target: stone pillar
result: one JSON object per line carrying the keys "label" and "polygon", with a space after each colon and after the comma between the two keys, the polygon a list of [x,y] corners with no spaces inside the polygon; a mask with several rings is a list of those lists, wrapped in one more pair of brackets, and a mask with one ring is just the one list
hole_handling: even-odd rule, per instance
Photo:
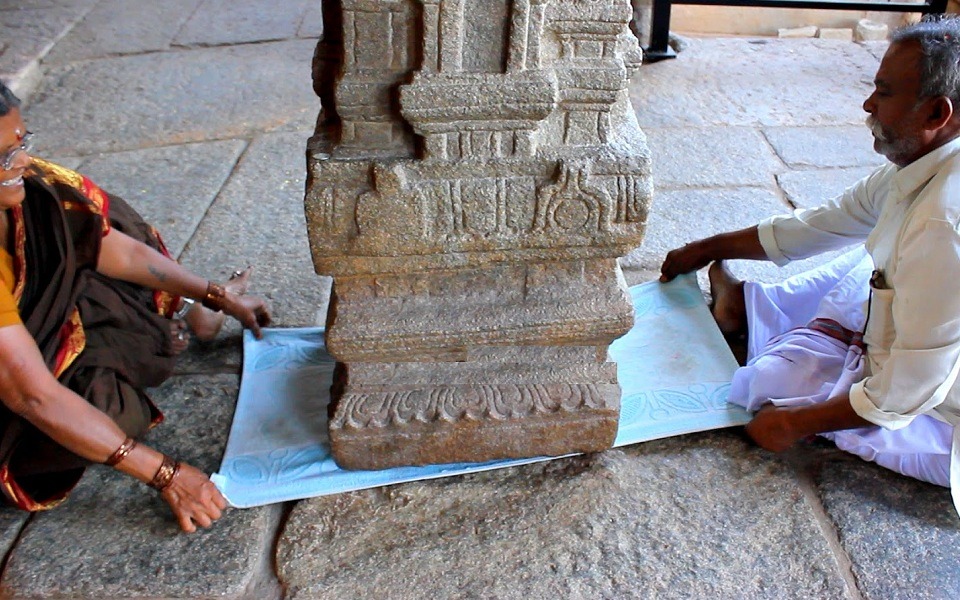
{"label": "stone pillar", "polygon": [[631,328],[632,309],[616,258],[640,244],[652,193],[649,152],[627,97],[628,78],[640,65],[642,54],[628,26],[632,13],[630,0],[323,0],[325,32],[314,71],[325,108],[308,149],[308,177],[305,209],[316,272],[335,277],[325,340],[338,365],[330,414],[330,436],[334,458],[344,468],[362,469],[598,451],[612,446],[620,414],[615,365],[606,361],[608,344]]}

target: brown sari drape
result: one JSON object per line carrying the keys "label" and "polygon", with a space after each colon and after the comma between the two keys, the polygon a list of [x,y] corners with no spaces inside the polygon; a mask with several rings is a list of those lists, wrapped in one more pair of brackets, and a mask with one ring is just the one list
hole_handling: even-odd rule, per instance
{"label": "brown sari drape", "polygon": [[[106,215],[109,215],[110,226],[165,252],[158,235],[120,198],[108,196],[78,174],[38,160],[37,174],[25,178],[26,197],[21,210],[11,210],[15,240],[14,257],[21,318],[38,345],[48,366],[62,383],[112,418],[129,436],[138,437],[163,418],[144,392],[144,388],[158,385],[172,373],[174,358],[171,351],[170,325],[166,316],[173,300],[148,289],[107,278],[95,272]],[[0,488],[9,502],[24,510],[44,510],[61,502],[80,479],[88,462],[56,443],[27,422],[0,405]]]}

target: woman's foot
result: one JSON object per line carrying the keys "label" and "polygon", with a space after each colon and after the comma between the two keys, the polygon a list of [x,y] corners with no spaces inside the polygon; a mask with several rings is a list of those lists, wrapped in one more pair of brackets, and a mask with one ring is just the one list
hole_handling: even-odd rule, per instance
{"label": "woman's foot", "polygon": [[189,345],[190,334],[184,321],[180,319],[172,319],[169,321],[171,332],[171,349],[174,356],[181,354]]}
{"label": "woman's foot", "polygon": [[719,259],[711,265],[708,271],[708,276],[712,298],[711,311],[721,331],[726,335],[741,335],[746,333],[747,325],[744,291],[744,282],[735,278]]}
{"label": "woman's foot", "polygon": [[[198,301],[186,315],[184,319],[192,332],[200,341],[209,341],[215,338],[225,322],[225,316],[223,312],[215,312],[204,307]],[[235,272],[224,285],[224,289],[229,293],[241,296],[247,292],[249,285],[249,278],[253,268],[248,266],[245,270]]]}

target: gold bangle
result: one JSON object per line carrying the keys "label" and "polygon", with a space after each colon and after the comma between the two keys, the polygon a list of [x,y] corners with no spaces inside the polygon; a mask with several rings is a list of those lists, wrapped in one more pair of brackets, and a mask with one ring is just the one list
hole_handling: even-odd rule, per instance
{"label": "gold bangle", "polygon": [[171,485],[173,481],[178,474],[181,466],[179,462],[164,454],[163,460],[152,480],[147,484],[151,487],[161,492]]}
{"label": "gold bangle", "polygon": [[226,291],[224,287],[211,281],[208,281],[206,292],[204,297],[201,302],[203,306],[217,312],[222,311],[225,304]]}
{"label": "gold bangle", "polygon": [[114,453],[109,456],[103,464],[107,466],[113,467],[115,466],[125,459],[138,443],[132,437],[127,437],[117,449]]}

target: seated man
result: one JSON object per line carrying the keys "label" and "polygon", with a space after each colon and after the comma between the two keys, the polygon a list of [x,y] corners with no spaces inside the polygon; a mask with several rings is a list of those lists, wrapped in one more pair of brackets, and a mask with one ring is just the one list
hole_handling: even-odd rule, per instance
{"label": "seated man", "polygon": [[[754,227],[697,241],[669,252],[661,268],[663,282],[713,263],[709,271],[715,319],[725,333],[748,335],[748,364],[736,373],[730,400],[758,411],[746,431],[763,448],[779,451],[812,434],[824,434],[846,450],[904,474],[952,488],[955,505],[960,509],[960,387],[956,384],[960,362],[960,112],[960,20],[923,21],[896,31],[875,77],[875,89],[863,104],[876,150],[891,161],[824,206],[766,220]],[[773,286],[736,281],[723,266],[722,259],[766,259],[780,264],[861,243],[865,245],[822,268]]]}

